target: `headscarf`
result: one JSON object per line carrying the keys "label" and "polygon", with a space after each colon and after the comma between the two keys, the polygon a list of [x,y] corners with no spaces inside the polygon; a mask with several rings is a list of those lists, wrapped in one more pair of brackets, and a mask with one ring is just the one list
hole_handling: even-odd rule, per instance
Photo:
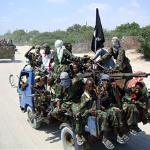
{"label": "headscarf", "polygon": [[60,80],[60,85],[64,87],[65,89],[69,87],[70,87],[71,83],[71,80],[68,73],[67,72],[63,72],[60,74],[60,78],[61,82]]}
{"label": "headscarf", "polygon": [[63,51],[65,48],[63,45],[63,41],[61,40],[56,40],[55,43],[55,47],[57,51],[57,55],[60,65],[62,60],[63,55]]}
{"label": "headscarf", "polygon": [[[143,79],[143,77],[134,77],[133,79],[129,80],[128,84],[127,85],[128,88],[132,88],[135,87],[136,83],[139,82],[144,82]],[[139,73],[145,73],[141,71],[138,71],[133,73],[137,74],[135,73],[139,74],[137,73],[141,74]]]}
{"label": "headscarf", "polygon": [[113,37],[112,40],[112,44],[114,52],[115,53],[117,53],[121,47],[121,45],[119,39],[117,37]]}
{"label": "headscarf", "polygon": [[101,75],[100,73],[100,76],[98,84],[101,85],[102,85],[104,80],[106,80],[110,82],[110,76],[107,74],[102,73]]}

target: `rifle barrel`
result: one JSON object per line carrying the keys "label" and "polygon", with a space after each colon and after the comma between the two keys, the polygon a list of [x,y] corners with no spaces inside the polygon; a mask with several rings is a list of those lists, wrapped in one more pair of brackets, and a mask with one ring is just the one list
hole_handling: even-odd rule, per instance
{"label": "rifle barrel", "polygon": [[146,77],[150,76],[150,73],[118,73],[114,74],[110,74],[110,77],[115,77],[113,78],[117,77],[121,77],[123,78],[130,77]]}

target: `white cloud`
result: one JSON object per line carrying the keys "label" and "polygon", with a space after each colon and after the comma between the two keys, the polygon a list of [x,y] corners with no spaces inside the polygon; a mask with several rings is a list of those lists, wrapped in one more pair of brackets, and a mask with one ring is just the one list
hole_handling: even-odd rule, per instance
{"label": "white cloud", "polygon": [[50,3],[63,3],[67,2],[67,0],[46,0]]}

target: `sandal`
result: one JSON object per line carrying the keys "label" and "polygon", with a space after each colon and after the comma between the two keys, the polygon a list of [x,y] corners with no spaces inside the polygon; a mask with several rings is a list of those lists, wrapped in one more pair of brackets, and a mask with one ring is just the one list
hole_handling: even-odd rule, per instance
{"label": "sandal", "polygon": [[129,139],[129,137],[128,136],[124,134],[123,137],[123,139],[126,143]]}
{"label": "sandal", "polygon": [[134,135],[135,136],[138,134],[137,131],[133,130],[130,130],[130,134]]}
{"label": "sandal", "polygon": [[115,147],[111,141],[105,138],[103,138],[102,142],[105,146],[106,148],[111,150],[115,148]]}
{"label": "sandal", "polygon": [[76,135],[77,144],[80,146],[83,145],[84,141],[83,136],[80,137],[79,135]]}
{"label": "sandal", "polygon": [[121,144],[125,144],[125,142],[123,138],[124,137],[120,137],[118,134],[117,138],[117,142]]}

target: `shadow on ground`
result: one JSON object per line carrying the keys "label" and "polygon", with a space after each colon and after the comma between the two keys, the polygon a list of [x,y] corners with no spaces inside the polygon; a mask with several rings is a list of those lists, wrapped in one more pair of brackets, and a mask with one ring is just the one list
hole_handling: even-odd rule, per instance
{"label": "shadow on ground", "polygon": [[[142,133],[138,134],[140,135],[134,136],[131,135],[129,140],[126,144],[120,145],[122,144],[117,143],[115,139],[112,140],[114,145],[115,145],[115,146],[114,150],[138,150],[136,149],[141,150],[149,150],[150,148],[150,135],[148,135],[143,132]],[[106,150],[106,149],[102,143],[100,142],[96,143],[94,143],[90,145],[90,150]]]}
{"label": "shadow on ground", "polygon": [[9,60],[0,60],[0,64],[3,63],[22,63],[22,61],[20,60],[13,60],[15,61]]}
{"label": "shadow on ground", "polygon": [[38,130],[46,132],[47,134],[51,134],[51,136],[46,138],[45,141],[49,141],[50,143],[54,143],[60,141],[61,140],[60,136],[61,130],[60,131],[59,127],[61,123],[59,122],[53,121],[55,122],[51,122],[48,126],[48,124],[43,123],[40,129]]}
{"label": "shadow on ground", "polygon": [[[113,144],[115,145],[115,149],[113,150],[138,150],[136,149],[141,150],[149,150],[150,148],[150,135],[146,134],[144,133],[146,132],[143,132],[139,134],[140,135],[134,136],[130,135],[130,137],[129,141],[125,144],[121,145],[122,144],[117,143],[116,139],[112,139]],[[60,141],[61,139],[60,137],[61,131],[59,130],[60,122],[59,123],[55,121],[55,122],[48,125],[47,124],[43,124],[40,129],[40,131],[43,131],[47,133],[47,134],[51,134],[53,136],[49,136],[49,137],[45,139],[45,141],[49,141],[49,143],[54,143]],[[100,142],[102,141],[91,141],[90,148],[89,150],[106,150],[105,146]]]}

